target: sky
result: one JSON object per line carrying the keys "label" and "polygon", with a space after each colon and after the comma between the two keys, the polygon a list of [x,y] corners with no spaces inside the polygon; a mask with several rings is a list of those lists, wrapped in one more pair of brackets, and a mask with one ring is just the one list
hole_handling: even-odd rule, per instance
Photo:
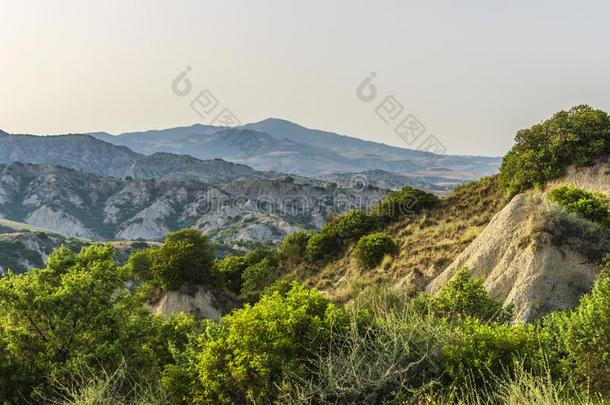
{"label": "sky", "polygon": [[[101,131],[113,133],[211,123],[220,110],[229,109],[242,124],[274,116],[308,126],[397,146],[412,147],[393,131],[403,117],[412,116],[452,154],[502,155],[510,148],[516,131],[546,119],[554,112],[584,103],[610,112],[610,55],[608,51],[610,2],[526,1],[449,1],[265,0],[163,1],[159,0],[21,1],[0,0],[0,129],[10,133],[56,134]],[[373,73],[375,77],[361,88],[376,91],[370,102],[357,87]],[[197,113],[190,105],[196,99],[207,108]],[[211,104],[202,103],[202,90],[216,101]],[[183,72],[190,85],[176,79]],[[391,95],[394,109],[385,108]]]}

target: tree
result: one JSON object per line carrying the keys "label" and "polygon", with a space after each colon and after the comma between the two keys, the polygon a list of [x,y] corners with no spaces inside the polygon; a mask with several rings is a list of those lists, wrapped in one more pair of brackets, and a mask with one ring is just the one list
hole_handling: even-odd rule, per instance
{"label": "tree", "polygon": [[594,163],[599,157],[610,153],[610,117],[603,111],[594,109],[586,105],[579,105],[567,111],[561,111],[555,114],[549,119],[528,129],[518,131],[513,148],[504,157],[500,170],[500,182],[509,194],[513,195],[532,187],[540,187],[548,181],[561,176],[569,165],[585,166]]}
{"label": "tree", "polygon": [[214,248],[209,242],[206,235],[196,229],[184,229],[167,234],[163,245],[155,252],[152,267],[153,277],[158,284],[167,290],[175,290],[186,284],[195,284],[214,283]]}
{"label": "tree", "polygon": [[304,259],[307,244],[312,234],[302,231],[296,231],[286,236],[279,246],[279,251],[285,260],[291,263],[297,263]]}
{"label": "tree", "polygon": [[[339,329],[347,323],[346,313],[332,304],[318,292],[294,284],[285,295],[278,292],[263,296],[261,300],[252,306],[248,305],[224,317],[218,325],[209,327],[205,335],[201,336],[194,350],[188,350],[192,358],[185,362],[186,371],[172,370],[172,374],[177,377],[190,376],[195,379],[190,383],[194,398],[187,398],[188,402],[201,403],[272,403],[277,392],[277,385],[287,374],[306,376],[308,357],[311,351],[316,350],[327,340],[332,328]],[[170,393],[176,384],[172,378],[167,378],[166,383]]]}
{"label": "tree", "polygon": [[264,259],[260,262],[249,266],[244,270],[242,277],[243,281],[241,292],[242,296],[250,300],[257,300],[265,291],[265,289],[272,285],[278,278],[276,270],[270,263],[268,259]]}
{"label": "tree", "polygon": [[474,278],[467,268],[461,268],[449,282],[443,286],[439,292],[433,299],[433,308],[438,315],[454,319],[460,319],[468,317],[472,317],[482,321],[508,322],[512,317],[512,313],[511,308],[504,308],[502,304],[492,299],[484,288],[482,279]]}
{"label": "tree", "polygon": [[[51,255],[45,268],[18,275],[9,274],[0,279],[0,346],[0,394],[2,399],[19,401],[23,398],[11,397],[22,394],[27,398],[34,388],[45,389],[49,376],[65,384],[69,376],[87,368],[113,370],[125,361],[131,371],[137,370],[137,375],[144,377],[153,373],[156,367],[155,353],[149,348],[152,335],[152,315],[126,288],[127,274],[113,259],[114,251],[111,246],[92,246],[82,250],[78,255],[63,246]],[[6,363],[11,365],[9,369],[5,369]]]}
{"label": "tree", "polygon": [[364,236],[358,240],[354,252],[356,259],[363,267],[370,268],[377,266],[381,261],[385,255],[394,254],[398,251],[398,246],[392,237],[382,232],[379,232]]}

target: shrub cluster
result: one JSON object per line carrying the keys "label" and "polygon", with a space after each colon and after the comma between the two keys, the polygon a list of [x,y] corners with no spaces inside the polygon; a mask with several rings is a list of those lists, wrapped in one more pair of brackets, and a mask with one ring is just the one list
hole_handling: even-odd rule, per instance
{"label": "shrub cluster", "polygon": [[339,256],[349,244],[357,241],[363,236],[376,231],[391,222],[409,215],[418,214],[423,210],[435,207],[441,201],[434,195],[405,185],[401,190],[391,193],[373,209],[368,212],[364,210],[351,210],[334,220],[326,224],[319,232],[312,235],[308,240],[305,252],[308,259],[315,260],[328,260]]}
{"label": "shrub cluster", "polygon": [[603,111],[594,109],[584,104],[555,114],[549,119],[528,129],[521,130],[517,133],[514,146],[504,157],[500,171],[500,181],[509,194],[513,195],[535,186],[541,186],[550,180],[561,176],[569,165],[583,166],[593,164],[597,159],[610,153],[610,117]]}
{"label": "shrub cluster", "polygon": [[610,200],[603,195],[589,192],[582,190],[570,185],[558,187],[552,190],[549,194],[549,199],[558,204],[567,211],[578,215],[588,220],[610,228]]}
{"label": "shrub cluster", "polygon": [[394,239],[385,233],[379,232],[361,237],[357,243],[354,252],[356,259],[360,265],[366,268],[371,268],[377,266],[382,260],[384,256],[396,254],[398,250],[398,246]]}

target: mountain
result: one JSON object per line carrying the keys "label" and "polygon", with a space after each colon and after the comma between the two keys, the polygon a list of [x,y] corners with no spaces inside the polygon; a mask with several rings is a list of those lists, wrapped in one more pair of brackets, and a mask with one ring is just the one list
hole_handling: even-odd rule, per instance
{"label": "mountain", "polygon": [[15,162],[56,165],[104,176],[167,179],[177,179],[196,180],[209,183],[224,183],[235,179],[256,178],[265,178],[276,174],[259,172],[247,166],[228,162],[218,159],[204,161],[185,155],[178,155],[167,153],[155,153],[149,156],[135,152],[124,146],[118,146],[87,135],[63,135],[53,136],[9,135],[5,133],[0,138],[0,163],[8,163]]}
{"label": "mountain", "polygon": [[409,186],[433,193],[439,195],[449,194],[456,186],[464,182],[460,180],[450,179],[440,177],[428,176],[416,177],[403,175],[382,170],[368,170],[370,171],[327,174],[318,177],[325,181],[337,183],[340,187],[364,187],[370,185],[381,188],[395,190],[399,189],[405,186]]}
{"label": "mountain", "polygon": [[473,180],[496,172],[501,158],[494,157],[437,155],[424,151],[395,147],[338,134],[306,128],[285,120],[267,119],[263,121],[233,128],[197,124],[192,126],[121,134],[116,136],[105,133],[91,133],[93,137],[118,145],[127,146],[137,152],[147,154],[162,152],[185,154],[201,159],[220,158],[238,163],[242,163],[262,171],[271,170],[313,177],[333,173],[383,170],[413,176],[435,176],[463,180]]}
{"label": "mountain", "polygon": [[208,233],[214,240],[234,244],[280,240],[286,234],[297,229],[316,229],[322,226],[329,214],[342,212],[353,207],[365,207],[384,196],[389,191],[372,187],[366,190],[343,188],[317,180],[286,176],[269,179],[236,180],[220,185],[214,185],[197,180],[173,179],[147,179],[106,177],[53,165],[13,163],[0,165],[0,217],[52,230],[65,235],[97,240],[161,239],[169,231],[185,227],[195,227]]}

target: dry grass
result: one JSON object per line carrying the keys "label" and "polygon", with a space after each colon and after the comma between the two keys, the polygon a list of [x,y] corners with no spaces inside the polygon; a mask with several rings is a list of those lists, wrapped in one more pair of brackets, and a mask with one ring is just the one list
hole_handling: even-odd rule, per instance
{"label": "dry grass", "polygon": [[490,221],[494,215],[504,207],[508,201],[498,184],[497,176],[484,178],[479,181],[458,187],[453,193],[442,200],[439,207],[412,217],[402,219],[382,230],[390,234],[398,242],[400,250],[397,256],[385,259],[377,268],[367,270],[361,269],[353,258],[351,247],[344,256],[322,268],[311,264],[305,264],[291,270],[291,275],[310,286],[326,292],[337,301],[344,302],[349,300],[365,287],[390,283],[397,284],[408,291],[416,292],[424,288],[427,283],[443,271],[476,237]]}

